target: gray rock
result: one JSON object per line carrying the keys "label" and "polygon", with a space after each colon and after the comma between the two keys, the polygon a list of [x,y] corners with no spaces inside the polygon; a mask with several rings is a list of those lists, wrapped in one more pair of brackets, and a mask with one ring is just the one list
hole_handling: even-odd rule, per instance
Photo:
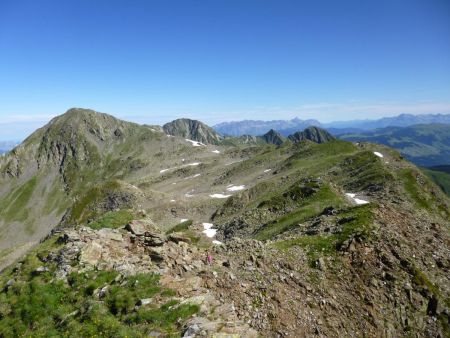
{"label": "gray rock", "polygon": [[147,299],[142,299],[138,300],[137,304],[135,305],[140,306],[144,306],[149,304],[152,303],[152,298],[145,298]]}
{"label": "gray rock", "polygon": [[138,236],[143,236],[147,233],[156,233],[156,234],[160,233],[151,220],[147,219],[148,220],[133,220],[128,223],[125,228],[132,233]]}

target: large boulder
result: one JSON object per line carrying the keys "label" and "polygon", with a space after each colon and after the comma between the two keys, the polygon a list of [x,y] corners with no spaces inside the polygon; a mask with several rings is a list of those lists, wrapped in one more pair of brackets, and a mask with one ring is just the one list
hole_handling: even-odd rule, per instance
{"label": "large boulder", "polygon": [[160,230],[158,229],[150,219],[146,219],[142,220],[133,220],[128,223],[125,227],[126,229],[137,236],[142,236],[146,235],[148,236],[153,235],[151,234],[157,235],[161,234]]}

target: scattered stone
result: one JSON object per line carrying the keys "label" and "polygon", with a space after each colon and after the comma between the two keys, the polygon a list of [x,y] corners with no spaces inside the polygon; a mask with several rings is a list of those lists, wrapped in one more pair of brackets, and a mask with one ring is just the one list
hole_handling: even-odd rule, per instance
{"label": "scattered stone", "polygon": [[173,242],[178,243],[182,242],[189,243],[191,242],[191,239],[185,235],[181,233],[176,232],[169,234],[168,240],[172,241]]}
{"label": "scattered stone", "polygon": [[33,271],[34,276],[35,275],[37,275],[50,271],[48,267],[44,266],[41,266],[37,268]]}
{"label": "scattered stone", "polygon": [[140,306],[144,306],[149,304],[152,303],[152,298],[145,298],[147,299],[142,299],[138,300],[137,304],[135,305]]}

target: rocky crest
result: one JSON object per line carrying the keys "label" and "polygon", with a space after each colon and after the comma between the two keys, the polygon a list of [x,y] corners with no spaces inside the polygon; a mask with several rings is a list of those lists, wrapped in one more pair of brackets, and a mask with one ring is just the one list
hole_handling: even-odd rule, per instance
{"label": "rocky crest", "polygon": [[271,130],[262,136],[260,137],[267,143],[277,145],[281,145],[285,140],[285,139],[281,134],[276,131],[272,129]]}
{"label": "rocky crest", "polygon": [[297,132],[293,134],[288,136],[288,139],[296,143],[301,141],[308,140],[318,143],[323,143],[335,140],[335,137],[325,130],[321,128],[315,127],[309,127],[304,130],[305,131],[299,132]]}
{"label": "rocky crest", "polygon": [[173,136],[177,136],[188,139],[204,143],[205,144],[213,144],[217,145],[221,143],[223,137],[215,131],[210,127],[200,121],[188,119],[182,118],[184,119],[178,119],[163,125],[163,130],[168,134]]}

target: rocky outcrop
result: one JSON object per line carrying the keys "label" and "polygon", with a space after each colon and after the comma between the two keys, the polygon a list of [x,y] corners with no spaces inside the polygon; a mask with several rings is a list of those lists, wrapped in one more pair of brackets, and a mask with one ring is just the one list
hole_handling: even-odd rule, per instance
{"label": "rocky outcrop", "polygon": [[163,125],[163,128],[166,133],[173,136],[177,136],[196,141],[206,144],[212,144],[219,145],[224,138],[210,127],[200,121],[183,118],[184,119],[178,119]]}
{"label": "rocky outcrop", "polygon": [[321,128],[315,127],[309,127],[304,130],[305,131],[299,132],[297,132],[293,134],[288,136],[288,139],[296,143],[306,140],[312,141],[316,143],[323,143],[335,140],[335,137],[325,130]]}
{"label": "rocky outcrop", "polygon": [[285,139],[281,134],[276,131],[272,129],[271,130],[262,136],[260,137],[267,143],[277,145],[281,145],[285,140]]}

